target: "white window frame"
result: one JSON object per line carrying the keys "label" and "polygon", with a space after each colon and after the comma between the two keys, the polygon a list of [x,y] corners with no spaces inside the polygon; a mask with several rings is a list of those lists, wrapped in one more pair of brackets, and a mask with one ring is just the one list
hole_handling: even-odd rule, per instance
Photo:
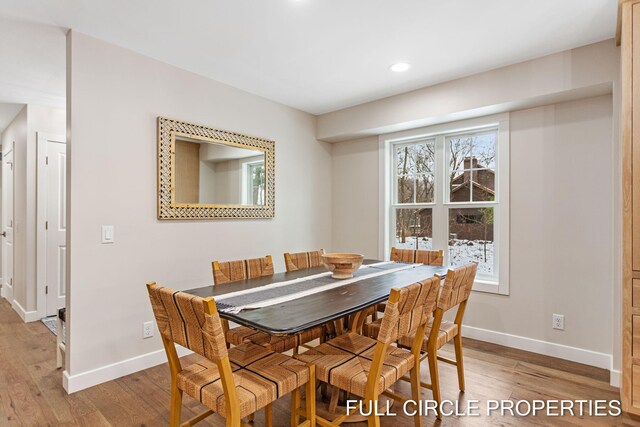
{"label": "white window frame", "polygon": [[[395,221],[395,207],[418,208],[424,207],[432,208],[433,220],[433,249],[443,248],[444,252],[445,265],[449,263],[448,238],[448,214],[450,208],[471,208],[494,207],[494,263],[497,274],[497,280],[476,279],[473,290],[477,291],[509,295],[509,232],[510,228],[509,179],[510,152],[509,113],[495,115],[437,125],[379,136],[379,148],[380,172],[379,195],[382,202],[380,208],[380,230],[379,255],[381,259],[389,259],[390,250],[395,238],[395,230],[391,228]],[[454,134],[475,133],[497,128],[496,167],[496,200],[492,202],[449,202],[450,178],[447,172],[449,156],[445,138]],[[435,138],[436,145],[434,203],[404,204],[398,205],[392,192],[397,175],[391,150],[392,145],[416,142]]]}
{"label": "white window frame", "polygon": [[241,160],[242,167],[241,180],[241,195],[242,205],[253,205],[253,203],[249,203],[250,196],[252,188],[251,189],[252,184],[249,176],[252,167],[260,164],[264,166],[265,162],[264,160],[260,160],[244,161]]}

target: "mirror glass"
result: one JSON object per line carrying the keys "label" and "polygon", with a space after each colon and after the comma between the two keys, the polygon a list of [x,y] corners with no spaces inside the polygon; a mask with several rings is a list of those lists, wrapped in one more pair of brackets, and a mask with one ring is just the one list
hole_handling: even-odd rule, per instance
{"label": "mirror glass", "polygon": [[237,205],[252,206],[265,204],[265,152],[260,150],[176,135],[175,142],[174,170],[175,204],[224,205]]}

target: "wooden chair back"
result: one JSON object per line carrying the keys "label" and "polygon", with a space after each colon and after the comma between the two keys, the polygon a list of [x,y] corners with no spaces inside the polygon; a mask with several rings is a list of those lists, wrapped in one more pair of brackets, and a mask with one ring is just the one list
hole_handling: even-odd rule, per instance
{"label": "wooden chair back", "polygon": [[444,285],[443,285],[437,307],[445,312],[454,307],[461,304],[466,303],[470,295],[476,275],[478,264],[474,262],[448,271],[446,277]]}
{"label": "wooden chair back", "polygon": [[411,263],[415,262],[415,250],[405,249],[399,249],[392,246],[390,260],[397,262],[404,262]]}
{"label": "wooden chair back", "polygon": [[444,259],[443,254],[443,250],[416,250],[415,262],[433,266],[443,266],[443,261]]}
{"label": "wooden chair back", "polygon": [[163,339],[172,343],[176,343],[193,351],[215,362],[228,356],[226,344],[221,321],[212,298],[206,299],[160,286],[150,282],[147,287],[157,325]]}
{"label": "wooden chair back", "polygon": [[287,272],[300,270],[315,267],[322,266],[322,256],[325,250],[321,249],[317,251],[294,253],[284,253],[284,257],[286,269]]}
{"label": "wooden chair back", "polygon": [[394,342],[400,337],[415,334],[418,328],[422,325],[426,325],[436,306],[440,282],[439,277],[435,276],[423,281],[398,289],[392,289],[388,302],[386,305],[377,339],[381,343],[389,344]]}
{"label": "wooden chair back", "polygon": [[272,258],[269,254],[268,256],[261,258],[223,262],[213,261],[212,266],[214,285],[216,285],[264,276],[274,275]]}
{"label": "wooden chair back", "polygon": [[419,263],[434,266],[443,266],[443,250],[423,250],[399,249],[392,246],[390,260],[396,262]]}
{"label": "wooden chair back", "polygon": [[458,327],[458,333],[461,333],[462,322],[467,303],[472,289],[476,274],[478,265],[475,261],[471,263],[448,271],[444,282],[440,294],[428,340],[430,349],[429,352],[435,351],[437,346],[437,340],[444,313],[457,306],[457,310],[454,322]]}

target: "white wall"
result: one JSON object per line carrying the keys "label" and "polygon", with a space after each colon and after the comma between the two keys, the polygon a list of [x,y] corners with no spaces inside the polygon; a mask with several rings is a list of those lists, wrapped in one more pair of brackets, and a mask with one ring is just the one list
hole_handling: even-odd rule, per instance
{"label": "white wall", "polygon": [[[6,153],[13,144],[14,148],[14,194],[20,191],[23,195],[26,191],[26,159],[27,133],[27,106],[25,106],[5,129],[2,134],[2,152]],[[25,199],[20,200],[16,199],[14,203],[14,256],[24,258],[26,251],[26,239],[24,217],[25,206],[24,205]],[[13,300],[26,300],[25,273],[25,268],[23,264],[15,266],[13,270],[13,287],[8,295],[5,289],[5,296],[13,306]],[[3,280],[9,279],[3,276]],[[4,187],[2,191],[7,191]]]}
{"label": "white wall", "polygon": [[[142,341],[142,323],[153,318],[144,283],[155,281],[181,290],[212,284],[210,261],[217,259],[224,260],[273,255],[276,270],[285,270],[281,253],[331,246],[331,163],[330,146],[315,139],[315,117],[72,31],[68,37],[68,108],[70,112],[68,239],[70,261],[67,292],[70,297],[66,387],[75,390],[166,360],[158,336]],[[156,219],[157,179],[156,118],[160,115],[269,139],[276,140],[276,218],[261,220],[161,221]],[[115,225],[115,244],[100,245],[100,227],[104,224]]]}
{"label": "white wall", "polygon": [[[465,325],[571,347],[607,355],[612,355],[613,304],[614,258],[614,209],[612,205],[614,166],[612,96],[608,95],[513,112],[510,116],[511,177],[510,296],[474,292],[465,317]],[[380,238],[378,192],[378,140],[374,137],[333,144],[334,214],[333,247],[357,251],[370,256],[378,255]],[[565,332],[551,329],[552,313],[565,314]],[[349,186],[339,186],[337,182],[348,182]]]}
{"label": "white wall", "polygon": [[3,133],[2,141],[4,145],[15,141],[14,156],[14,221],[15,225],[14,240],[14,289],[13,293],[14,307],[24,320],[33,321],[37,320],[44,315],[39,305],[45,302],[37,300],[36,255],[36,216],[37,132],[64,136],[66,123],[64,110],[31,104],[23,109],[12,123]]}

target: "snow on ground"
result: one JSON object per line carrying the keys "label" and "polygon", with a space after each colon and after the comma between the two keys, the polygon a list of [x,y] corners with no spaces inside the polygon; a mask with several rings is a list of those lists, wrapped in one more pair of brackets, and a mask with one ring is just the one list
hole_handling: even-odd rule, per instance
{"label": "snow on ground", "polygon": [[[486,262],[484,251],[484,241],[478,240],[469,240],[453,239],[449,241],[449,264],[456,266],[465,264],[474,261],[478,262],[478,273],[485,275],[493,275],[494,265],[493,255],[494,253],[494,247],[493,242],[486,242]],[[416,249],[416,238],[418,241],[417,250],[433,250],[432,238],[416,237],[407,237],[405,243],[400,243],[397,238],[395,247],[405,249]]]}

